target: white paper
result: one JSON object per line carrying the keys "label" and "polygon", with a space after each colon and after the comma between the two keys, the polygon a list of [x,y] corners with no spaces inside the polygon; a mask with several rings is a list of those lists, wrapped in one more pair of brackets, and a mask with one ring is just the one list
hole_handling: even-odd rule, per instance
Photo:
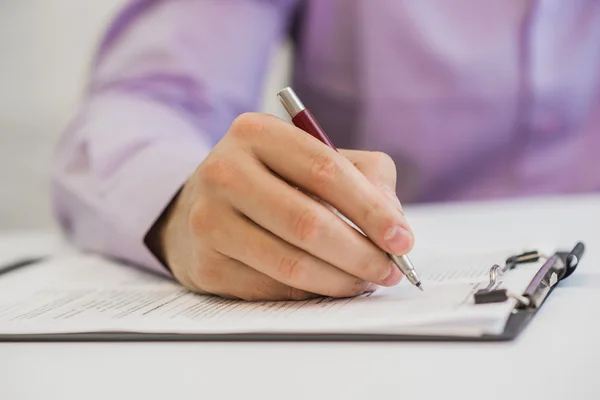
{"label": "white paper", "polygon": [[[513,301],[484,305],[473,305],[472,293],[486,286],[490,266],[505,260],[507,252],[474,255],[422,253],[411,256],[423,279],[424,294],[405,281],[394,288],[386,288],[354,298],[340,299],[323,298],[299,302],[243,302],[190,293],[174,282],[154,275],[88,255],[70,255],[8,274],[0,279],[0,334],[24,334],[102,332],[217,333],[333,333],[337,332],[457,335],[477,335],[501,332],[514,305]],[[502,286],[518,292],[523,291],[541,264],[534,263],[509,272],[501,278]]]}

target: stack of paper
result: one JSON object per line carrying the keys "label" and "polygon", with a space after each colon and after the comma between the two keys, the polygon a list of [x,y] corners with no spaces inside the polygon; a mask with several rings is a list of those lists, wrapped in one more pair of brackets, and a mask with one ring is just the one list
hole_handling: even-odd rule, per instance
{"label": "stack of paper", "polygon": [[[406,281],[394,288],[385,288],[354,298],[336,299],[326,298],[297,302],[250,302],[227,300],[218,297],[193,294],[172,281],[90,255],[70,254],[0,276],[0,334],[30,334],[116,332],[191,334],[288,333],[360,333],[477,336],[484,334],[498,334],[502,331],[514,305],[513,301],[482,305],[473,305],[473,292],[488,285],[490,266],[504,262],[508,255],[517,254],[521,250],[474,253],[443,253],[421,250],[410,255],[421,276],[425,292],[421,292]],[[539,262],[521,266],[500,277],[500,286],[521,294],[542,264]]]}

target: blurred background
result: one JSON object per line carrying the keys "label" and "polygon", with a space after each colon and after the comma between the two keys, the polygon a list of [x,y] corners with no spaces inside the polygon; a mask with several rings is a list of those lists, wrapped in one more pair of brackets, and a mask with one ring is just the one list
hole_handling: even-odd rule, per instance
{"label": "blurred background", "polygon": [[[88,69],[97,44],[110,21],[127,0],[0,0],[0,230],[17,229],[48,229],[54,227],[49,200],[49,175],[52,154],[56,142],[75,111],[83,88],[87,79]],[[274,53],[269,77],[265,85],[261,111],[277,112],[278,103],[272,94],[288,82],[289,60],[289,43],[282,43]]]}

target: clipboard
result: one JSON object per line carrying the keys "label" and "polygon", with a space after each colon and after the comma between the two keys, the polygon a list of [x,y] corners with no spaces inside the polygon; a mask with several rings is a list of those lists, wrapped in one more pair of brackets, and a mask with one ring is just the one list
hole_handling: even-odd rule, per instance
{"label": "clipboard", "polygon": [[[516,305],[506,323],[502,333],[495,335],[486,334],[476,337],[391,334],[365,333],[249,333],[215,334],[147,333],[106,332],[90,333],[0,335],[0,342],[163,342],[167,341],[194,342],[370,342],[498,342],[514,340],[524,331],[556,287],[575,272],[585,251],[584,242],[578,242],[571,251],[559,251],[551,255],[546,255],[536,250],[528,251],[521,254],[509,256],[502,267],[496,264],[490,267],[488,284],[486,288],[478,290],[473,296],[475,305],[503,302],[512,299],[516,300]],[[544,262],[523,293],[512,293],[506,290],[497,288],[498,278],[521,265],[539,261]]]}

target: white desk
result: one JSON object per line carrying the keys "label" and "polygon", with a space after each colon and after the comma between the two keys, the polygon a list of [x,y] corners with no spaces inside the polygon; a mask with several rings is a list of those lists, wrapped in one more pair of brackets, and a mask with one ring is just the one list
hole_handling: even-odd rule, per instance
{"label": "white desk", "polygon": [[163,399],[270,398],[285,399],[308,398],[387,398],[414,399],[418,398],[479,399],[600,399],[600,273],[600,196],[476,205],[421,207],[408,210],[408,216],[415,230],[417,242],[444,246],[489,244],[492,240],[505,245],[517,245],[538,240],[569,247],[579,240],[586,241],[587,251],[580,268],[554,292],[527,330],[515,342],[490,344],[362,343],[177,343],[0,344],[0,399]]}

